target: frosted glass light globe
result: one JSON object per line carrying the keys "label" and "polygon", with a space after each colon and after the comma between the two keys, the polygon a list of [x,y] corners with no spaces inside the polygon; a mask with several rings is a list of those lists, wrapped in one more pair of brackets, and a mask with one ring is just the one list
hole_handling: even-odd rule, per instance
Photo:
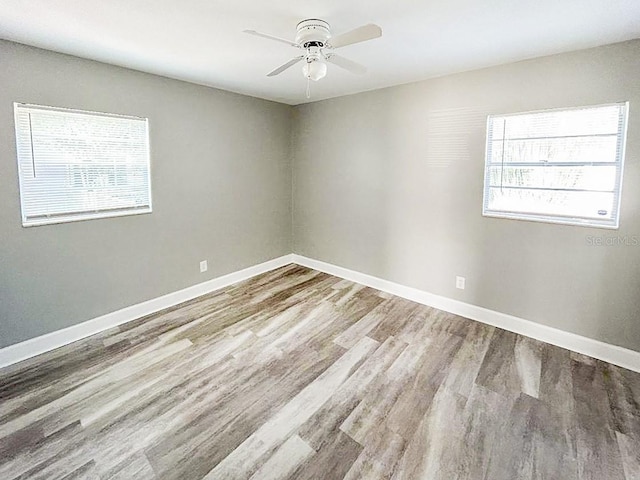
{"label": "frosted glass light globe", "polygon": [[318,60],[313,60],[315,61],[308,62],[303,65],[303,75],[313,81],[317,81],[325,77],[327,72],[327,66],[325,62]]}

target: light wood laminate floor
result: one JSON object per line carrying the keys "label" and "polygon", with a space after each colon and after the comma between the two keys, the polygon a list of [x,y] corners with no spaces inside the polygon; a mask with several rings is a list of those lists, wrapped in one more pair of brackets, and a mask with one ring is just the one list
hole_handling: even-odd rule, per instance
{"label": "light wood laminate floor", "polygon": [[0,371],[0,479],[251,479],[258,480],[281,479],[489,479],[628,480],[640,478],[640,375],[511,333],[426,307],[306,268],[290,265]]}

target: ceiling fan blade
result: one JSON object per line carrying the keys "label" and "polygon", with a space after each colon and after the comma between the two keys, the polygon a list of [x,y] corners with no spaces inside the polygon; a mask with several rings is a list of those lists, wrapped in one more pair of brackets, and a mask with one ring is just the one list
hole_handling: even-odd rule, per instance
{"label": "ceiling fan blade", "polygon": [[334,54],[327,54],[326,57],[327,61],[332,63],[338,66],[355,74],[361,75],[367,73],[367,68],[362,65],[358,63],[341,56]]}
{"label": "ceiling fan blade", "polygon": [[301,46],[289,40],[268,34],[263,33],[255,31],[256,30],[245,30],[242,32],[249,34],[260,37],[269,39],[283,43],[285,43],[291,46],[299,48]]}
{"label": "ceiling fan blade", "polygon": [[380,26],[373,24],[368,24],[336,36],[330,38],[327,43],[332,48],[338,48],[357,43],[373,39],[382,36],[382,30]]}
{"label": "ceiling fan blade", "polygon": [[302,60],[305,56],[303,55],[294,58],[267,74],[268,77],[276,76],[284,71]]}

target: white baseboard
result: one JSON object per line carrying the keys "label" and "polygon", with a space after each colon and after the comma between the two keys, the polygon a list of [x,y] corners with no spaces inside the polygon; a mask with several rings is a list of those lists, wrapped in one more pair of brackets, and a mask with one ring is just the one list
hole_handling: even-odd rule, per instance
{"label": "white baseboard", "polygon": [[320,261],[294,254],[293,259],[294,263],[317,270],[355,282],[413,301],[516,333],[614,364],[636,372],[640,372],[640,352],[613,345],[510,315],[502,313],[417,289]]}
{"label": "white baseboard", "polygon": [[635,351],[568,332],[517,317],[420,290],[359,272],[295,254],[290,254],[238,271],[107,314],[70,327],[37,337],[0,349],[0,368],[16,363],[63,346],[122,324],[236,283],[289,264],[294,263],[311,268],[355,282],[404,298],[548,343],[581,353],[640,373],[640,352]]}
{"label": "white baseboard", "polygon": [[284,256],[253,266],[174,292],[100,316],[90,320],[0,349],[0,368],[7,366],[66,345],[76,341],[141,317],[192,299],[230,285],[289,264],[293,262],[293,254]]}

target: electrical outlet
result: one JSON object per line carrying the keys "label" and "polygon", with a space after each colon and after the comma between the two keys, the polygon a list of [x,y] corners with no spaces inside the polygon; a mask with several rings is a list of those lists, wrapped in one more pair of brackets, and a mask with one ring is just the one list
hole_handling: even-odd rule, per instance
{"label": "electrical outlet", "polygon": [[204,260],[200,262],[200,272],[202,273],[207,271],[208,269],[208,265],[207,260]]}
{"label": "electrical outlet", "polygon": [[464,290],[465,288],[465,277],[457,276],[456,277],[456,288]]}

